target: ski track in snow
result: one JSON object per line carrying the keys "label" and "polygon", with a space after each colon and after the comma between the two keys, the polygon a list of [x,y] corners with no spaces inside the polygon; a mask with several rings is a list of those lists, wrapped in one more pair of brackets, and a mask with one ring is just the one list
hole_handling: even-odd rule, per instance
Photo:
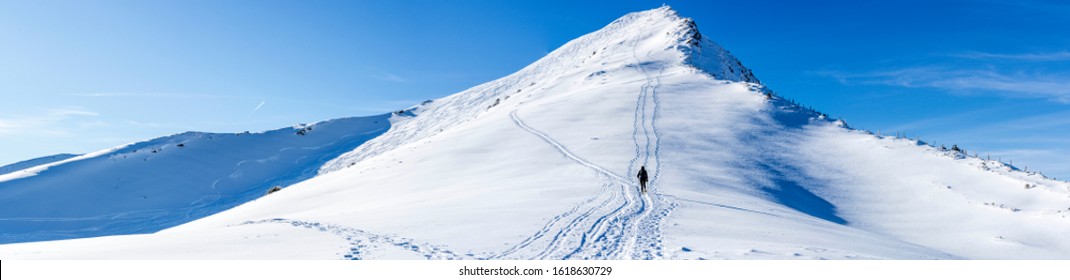
{"label": "ski track in snow", "polygon": [[[661,85],[660,78],[664,71],[664,67],[659,67],[661,71],[653,77],[635,52],[639,40],[638,36],[633,45],[632,55],[636,62],[636,66],[646,78],[646,83],[641,87],[636,106],[636,119],[633,123],[633,138],[636,148],[636,154],[629,164],[629,174],[636,173],[635,164],[642,158],[643,166],[650,166],[653,174],[648,182],[647,190],[650,195],[641,196],[643,207],[642,212],[630,226],[629,230],[631,236],[621,257],[633,259],[646,259],[663,258],[661,232],[660,223],[672,210],[676,204],[668,203],[657,187],[657,181],[661,170],[660,147],[660,135],[655,124],[657,119],[660,106],[657,95],[657,88]],[[638,137],[639,127],[642,127],[643,137]],[[648,61],[651,54],[647,53]],[[632,185],[638,185],[637,181]],[[654,165],[650,165],[652,160]]]}
{"label": "ski track in snow", "polygon": [[[602,187],[598,194],[567,211],[554,217],[541,229],[517,245],[492,258],[509,257],[536,243],[540,239],[550,236],[549,232],[555,231],[545,248],[531,259],[651,259],[664,257],[662,252],[660,223],[673,208],[655,188],[660,169],[659,136],[655,124],[659,103],[655,94],[660,82],[657,76],[653,76],[642,66],[642,62],[636,57],[636,65],[646,78],[646,83],[641,86],[637,99],[632,134],[637,153],[628,165],[628,174],[632,173],[640,158],[645,166],[653,160],[654,175],[647,188],[655,197],[641,195],[636,187],[638,181],[614,173],[571,152],[565,146],[548,135],[525,124],[514,109],[509,115],[517,126],[537,136],[555,148],[566,157],[597,172],[602,182]],[[608,192],[615,186],[619,187],[619,192]],[[619,205],[610,210],[606,205]],[[578,209],[588,209],[577,215]],[[561,220],[572,220],[562,225]]]}
{"label": "ski track in snow", "polygon": [[[514,110],[509,114],[517,126],[539,137],[554,147],[566,157],[597,172],[602,182],[602,187],[598,195],[578,205],[577,208],[590,208],[581,214],[572,218],[564,227],[558,228],[546,248],[531,258],[538,259],[603,258],[614,255],[619,248],[619,244],[615,244],[608,237],[615,234],[619,236],[624,228],[621,223],[627,221],[630,216],[642,210],[633,200],[634,192],[629,191],[627,179],[604,168],[588,161],[572,153],[563,145],[544,133],[526,125]],[[601,214],[596,213],[607,210],[605,206],[616,202],[621,204],[607,213]],[[615,186],[620,186],[620,192],[606,192]],[[558,216],[570,216],[569,211]],[[553,226],[548,224],[545,228]],[[553,219],[550,223],[556,223]]]}
{"label": "ski track in snow", "polygon": [[[585,206],[596,202],[601,196],[606,194],[613,195],[610,191],[608,185],[603,185],[599,193],[575,206],[570,210],[555,216],[536,233],[510,248],[497,254],[492,255],[489,259],[499,259],[516,253],[522,249],[527,248],[551,231],[555,230],[555,226],[560,222],[571,216]],[[570,228],[579,221],[591,215],[594,211],[607,205],[612,200],[603,200],[600,204],[581,213],[579,217],[573,219],[564,227]],[[567,231],[558,230],[554,235],[553,240],[558,241]],[[559,242],[551,242],[543,253],[550,252],[550,247],[559,245]]]}

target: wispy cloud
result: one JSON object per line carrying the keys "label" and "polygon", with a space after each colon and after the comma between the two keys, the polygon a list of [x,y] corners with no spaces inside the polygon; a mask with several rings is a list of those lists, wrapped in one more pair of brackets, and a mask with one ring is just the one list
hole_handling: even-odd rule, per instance
{"label": "wispy cloud", "polygon": [[1070,76],[1064,76],[1045,74],[1003,73],[992,69],[976,70],[960,70],[941,67],[914,67],[883,71],[851,73],[838,71],[821,71],[816,74],[831,77],[846,85],[856,84],[883,85],[916,88],[933,88],[968,94],[998,94],[1006,97],[1021,98],[1043,98],[1062,103],[1070,103]]}
{"label": "wispy cloud", "polygon": [[227,98],[230,96],[223,95],[201,94],[192,94],[170,93],[147,93],[125,92],[98,92],[94,93],[78,93],[70,94],[70,96],[83,97],[98,97],[102,98],[115,97],[134,97],[143,98],[147,97],[166,98]]}
{"label": "wispy cloud", "polygon": [[405,83],[409,81],[407,79],[391,71],[386,71],[374,66],[365,66],[366,72],[363,74],[367,76],[366,77],[378,80],[397,83]]}
{"label": "wispy cloud", "polygon": [[394,74],[388,73],[383,73],[381,77],[380,77],[382,80],[401,83],[406,82],[406,79],[403,78]]}
{"label": "wispy cloud", "polygon": [[979,60],[1012,60],[1038,62],[1066,61],[1070,61],[1070,51],[1063,51],[1059,52],[1035,53],[1006,54],[982,52],[968,52],[953,54],[951,56],[955,57]]}
{"label": "wispy cloud", "polygon": [[[60,107],[47,110],[38,115],[26,116],[16,116],[0,118],[0,135],[9,135],[21,133],[34,133],[34,132],[53,135],[65,133],[65,130],[57,126],[62,123],[80,117],[95,117],[100,114],[77,107]],[[96,126],[106,125],[105,123],[97,121],[92,121],[79,124],[79,127]]]}
{"label": "wispy cloud", "polygon": [[261,102],[252,110],[252,112],[250,114],[257,112],[266,102],[266,100]]}
{"label": "wispy cloud", "polygon": [[967,119],[976,118],[974,117],[997,113],[1004,109],[997,107],[987,107],[983,108],[959,113],[944,115],[937,117],[931,117],[913,121],[898,124],[887,129],[889,131],[914,131],[927,128],[936,127],[946,127],[950,126],[953,127],[952,124],[960,123]]}
{"label": "wispy cloud", "polygon": [[[1066,158],[1070,157],[1070,110],[1062,110],[1033,115],[1006,113],[1020,111],[1029,112],[1028,108],[1003,108],[991,107],[970,112],[950,115],[940,118],[928,119],[898,126],[893,129],[910,131],[912,137],[921,136],[928,142],[947,145],[956,144],[984,156],[991,155],[993,159],[999,158],[1006,162],[1011,161],[1019,167],[1029,166],[1030,170],[1042,171],[1047,175],[1059,177],[1065,179],[1070,178],[1070,165],[1066,165]],[[978,116],[993,117],[981,122],[973,122],[969,125],[961,125],[968,122],[961,119],[972,119]]]}
{"label": "wispy cloud", "polygon": [[125,123],[132,126],[147,127],[157,128],[158,127],[163,127],[164,125],[159,123],[153,122],[144,122],[131,120],[127,120],[123,123]]}
{"label": "wispy cloud", "polygon": [[48,114],[65,117],[70,116],[98,116],[99,114],[95,112],[83,109],[76,107],[65,107],[61,108],[51,109]]}
{"label": "wispy cloud", "polygon": [[[1064,110],[1043,114],[1009,119],[976,126],[968,130],[978,134],[969,135],[971,134],[961,135],[965,138],[981,138],[982,134],[1023,135],[1027,135],[1037,131],[1048,131],[1063,132],[1052,135],[1066,135],[1070,133],[1066,128],[1070,127],[1070,110]],[[1063,142],[1070,144],[1070,136],[1062,139]],[[1017,138],[1018,136],[1013,137],[1001,137],[1004,138]],[[991,137],[982,137],[985,138],[993,138]]]}

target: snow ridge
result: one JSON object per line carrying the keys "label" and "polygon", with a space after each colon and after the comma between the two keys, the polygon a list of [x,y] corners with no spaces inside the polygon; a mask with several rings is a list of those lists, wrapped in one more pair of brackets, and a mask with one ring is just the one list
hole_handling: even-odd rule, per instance
{"label": "snow ridge", "polygon": [[56,154],[18,162],[2,166],[0,166],[0,175],[2,175],[21,170],[37,166],[51,163],[68,159],[79,156],[75,154]]}

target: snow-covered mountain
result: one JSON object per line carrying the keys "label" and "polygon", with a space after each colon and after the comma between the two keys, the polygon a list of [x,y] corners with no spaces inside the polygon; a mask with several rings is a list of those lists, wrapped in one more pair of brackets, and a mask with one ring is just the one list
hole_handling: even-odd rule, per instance
{"label": "snow-covered mountain", "polygon": [[64,160],[75,157],[80,156],[75,154],[67,154],[58,154],[41,157],[9,164],[8,165],[0,166],[0,175],[1,175],[17,171],[36,166]]}
{"label": "snow-covered mountain", "polygon": [[283,187],[313,177],[323,163],[388,130],[390,114],[372,117],[339,119],[257,133],[233,133],[229,134],[189,132],[121,146],[84,155],[57,155],[15,164],[20,169],[0,176],[0,243],[78,238],[122,234],[150,233],[181,224],[225,210],[259,197],[275,186]]}
{"label": "snow-covered mountain", "polygon": [[[1000,163],[903,139],[850,129],[842,122],[788,101],[765,88],[736,58],[700,33],[696,25],[667,7],[626,15],[600,30],[577,39],[512,75],[395,113],[357,127],[341,126],[334,133],[364,135],[348,144],[304,155],[324,160],[269,168],[242,168],[241,172],[260,172],[257,181],[297,167],[301,176],[286,177],[295,185],[260,198],[268,184],[246,183],[250,194],[229,205],[203,200],[196,207],[224,211],[155,233],[2,245],[0,258],[98,258],[529,259],[839,259],[1070,258],[1070,185]],[[60,182],[101,182],[94,168],[127,174],[156,171],[138,186],[155,189],[190,187],[203,196],[205,183],[232,175],[237,162],[270,154],[220,156],[211,152],[181,159],[213,167],[155,180],[168,170],[126,167],[60,168],[81,161],[101,167],[133,148],[128,146],[33,168],[34,176],[0,181],[0,198],[6,204],[31,186],[26,180],[52,181],[54,190],[20,203],[27,207],[62,209],[82,203],[109,205],[120,196],[137,196],[141,192],[117,192],[107,196],[92,190],[70,195]],[[196,134],[157,139],[137,148],[180,154],[206,142],[173,147]],[[4,234],[15,222],[37,223],[17,207],[2,206]],[[643,165],[651,172],[650,192],[640,194],[634,174]],[[143,204],[184,205],[192,196]],[[45,203],[53,196],[68,199],[61,203]],[[292,129],[279,133],[298,140]],[[234,141],[256,147],[261,141]],[[319,123],[310,135],[323,131]],[[211,176],[201,174],[229,168]]]}

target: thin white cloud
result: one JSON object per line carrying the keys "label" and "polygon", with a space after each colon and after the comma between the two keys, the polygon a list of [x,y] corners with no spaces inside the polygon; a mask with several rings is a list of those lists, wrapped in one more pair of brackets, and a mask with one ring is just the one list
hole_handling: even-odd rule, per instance
{"label": "thin white cloud", "polygon": [[165,125],[159,124],[161,123],[149,122],[143,122],[131,120],[128,120],[124,122],[129,125],[135,126],[146,127],[151,127],[153,128],[162,127]]}
{"label": "thin white cloud", "polygon": [[[17,116],[4,118],[0,118],[0,135],[4,135],[34,133],[39,133],[51,135],[58,135],[66,133],[66,130],[61,127],[63,123],[76,118],[83,117],[95,117],[100,114],[77,107],[61,107],[46,110],[38,115],[26,116]],[[79,125],[80,128],[88,124],[94,126],[106,125],[98,121],[92,121]]]}
{"label": "thin white cloud", "polygon": [[[906,125],[918,125],[911,129],[910,137],[922,136],[925,141],[949,147],[955,144],[981,156],[1013,163],[1020,168],[1028,166],[1030,171],[1042,171],[1045,175],[1058,177],[1062,179],[1070,179],[1070,165],[1066,164],[1066,159],[1070,157],[1070,134],[1070,110],[1063,110],[1040,115],[1012,118],[1015,114],[1005,115],[1008,119],[1001,121],[977,123],[976,125],[957,125],[952,121],[933,124],[918,123]],[[971,117],[967,114],[952,115],[948,118]],[[993,112],[977,111],[983,114]]]}
{"label": "thin white cloud", "polygon": [[[905,128],[922,134],[924,140],[947,146],[956,144],[982,156],[988,156],[1008,162],[1012,161],[1018,168],[1027,166],[1034,171],[1042,171],[1047,175],[1066,179],[1070,178],[1070,165],[1066,165],[1066,160],[1070,155],[1070,129],[1070,110],[1063,110],[1034,115],[1024,115],[1000,113],[1006,108],[989,108],[932,119],[933,121],[924,120],[895,127],[896,130]],[[961,125],[963,119],[970,119],[979,115],[987,115],[1000,116],[995,121],[977,122],[973,125]],[[910,133],[911,138],[919,133]]]}
{"label": "thin white cloud", "polygon": [[370,78],[389,82],[402,83],[408,82],[407,80],[399,75],[393,73],[389,71],[384,71],[377,67],[371,66],[366,66],[366,76]]}
{"label": "thin white cloud", "polygon": [[0,119],[0,135],[5,135],[16,131],[21,128],[25,126],[24,122],[17,119]]}
{"label": "thin white cloud", "polygon": [[[1063,132],[1061,133],[1047,133],[1044,135],[1059,135],[1070,134],[1070,130],[1066,130],[1070,125],[1070,110],[1064,110],[1044,114],[1015,118],[1011,118],[1001,121],[972,126],[962,129],[971,133],[960,134],[960,138],[966,139],[993,138],[984,136],[989,135],[1016,135],[1013,137],[999,137],[1009,139],[1032,134],[1037,131],[1046,131]],[[1063,142],[1070,143],[1070,138],[1063,138]]]}
{"label": "thin white cloud", "polygon": [[266,100],[261,102],[252,110],[252,112],[250,114],[257,112],[266,102]]}
{"label": "thin white cloud", "polygon": [[147,97],[168,98],[226,98],[229,96],[222,95],[200,94],[187,94],[165,93],[147,93],[125,92],[99,92],[95,93],[78,93],[70,94],[71,96],[82,97],[97,97],[101,98],[118,97],[139,97],[143,98]]}
{"label": "thin white cloud", "polygon": [[981,60],[1013,60],[1037,62],[1060,61],[1070,61],[1070,51],[1063,51],[1059,52],[1035,53],[1006,54],[981,52],[969,52],[954,54],[951,56],[962,58]]}
{"label": "thin white cloud", "polygon": [[403,78],[394,74],[388,73],[383,73],[381,77],[380,77],[382,80],[401,83],[405,82],[407,81]]}
{"label": "thin white cloud", "polygon": [[1018,98],[1041,98],[1063,103],[1070,103],[1070,76],[1016,73],[1011,74],[1003,73],[991,69],[979,70],[957,70],[935,67],[915,67],[892,70],[856,73],[849,73],[837,71],[824,71],[816,73],[833,78],[846,85],[857,84],[884,85],[915,88],[933,88],[951,91],[956,93],[977,94],[996,94],[1007,97]]}
{"label": "thin white cloud", "polygon": [[70,116],[98,116],[98,113],[74,107],[68,107],[64,108],[60,108],[52,109],[48,113],[52,115],[65,117]]}
{"label": "thin white cloud", "polygon": [[972,118],[980,115],[991,114],[1000,111],[1002,108],[992,107],[969,111],[936,117],[925,118],[907,123],[901,123],[887,129],[889,131],[913,131],[930,127],[939,126],[947,126],[961,122],[966,119]]}
{"label": "thin white cloud", "polygon": [[110,123],[98,120],[94,120],[96,121],[91,121],[79,123],[76,125],[77,129],[81,130],[90,129],[95,129],[112,127],[114,126]]}

